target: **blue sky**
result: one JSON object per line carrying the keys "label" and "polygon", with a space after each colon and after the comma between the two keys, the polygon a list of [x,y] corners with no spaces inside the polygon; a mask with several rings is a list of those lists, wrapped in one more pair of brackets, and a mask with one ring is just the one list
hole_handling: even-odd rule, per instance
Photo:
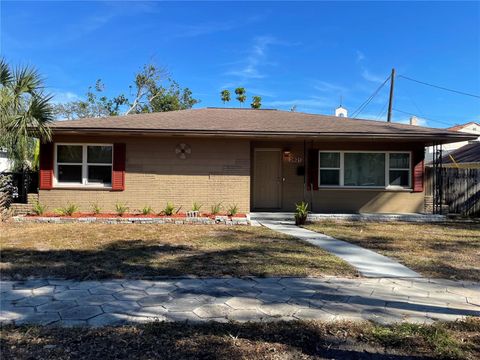
{"label": "blue sky", "polygon": [[[149,62],[166,67],[181,86],[189,87],[201,103],[195,107],[223,106],[218,95],[221,89],[245,86],[249,99],[254,95],[262,95],[264,108],[289,109],[296,104],[298,111],[331,114],[343,96],[343,105],[353,112],[386,79],[393,67],[401,74],[423,81],[480,95],[480,2],[402,2],[248,2],[244,3],[222,2],[129,2],[19,1],[13,2],[1,1],[1,54],[12,64],[28,64],[36,66],[45,77],[47,86],[58,102],[79,99],[98,78],[104,80],[108,94],[126,93],[136,71]],[[421,121],[428,126],[441,127],[469,121],[480,121],[480,100],[443,91],[397,78],[394,108],[430,119]],[[385,87],[359,116],[365,118],[384,119],[389,87]],[[405,122],[409,115],[394,111],[394,121]],[[233,100],[229,106],[239,106]]]}

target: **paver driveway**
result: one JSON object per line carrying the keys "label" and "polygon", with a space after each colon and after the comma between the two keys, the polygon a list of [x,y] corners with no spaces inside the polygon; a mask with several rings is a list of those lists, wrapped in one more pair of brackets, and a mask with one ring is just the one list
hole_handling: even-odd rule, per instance
{"label": "paver driveway", "polygon": [[304,319],[329,320],[344,319],[368,319],[383,323],[404,321],[424,323],[439,319],[452,320],[465,316],[480,316],[480,284],[471,282],[456,282],[445,280],[411,279],[355,279],[326,277],[322,278],[236,278],[176,279],[157,281],[134,280],[86,281],[81,282],[62,280],[2,281],[0,320],[4,323],[12,322],[16,324],[33,323],[46,325],[53,324],[65,326],[80,325],[98,326],[158,320],[175,321],[179,320],[202,321],[212,320],[217,321],[262,321]]}

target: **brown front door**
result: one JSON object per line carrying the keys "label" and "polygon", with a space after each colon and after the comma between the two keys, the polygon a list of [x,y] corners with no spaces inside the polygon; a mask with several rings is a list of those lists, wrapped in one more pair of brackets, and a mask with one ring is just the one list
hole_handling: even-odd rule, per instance
{"label": "brown front door", "polygon": [[253,192],[254,209],[279,209],[281,206],[281,151],[278,149],[255,149],[254,154],[254,169]]}

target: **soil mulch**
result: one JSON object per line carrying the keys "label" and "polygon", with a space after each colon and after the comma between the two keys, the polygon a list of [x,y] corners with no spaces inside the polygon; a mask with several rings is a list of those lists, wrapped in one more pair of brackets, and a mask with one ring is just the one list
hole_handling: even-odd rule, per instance
{"label": "soil mulch", "polygon": [[366,322],[358,323],[285,322],[267,323],[213,323],[199,324],[159,322],[135,326],[97,328],[19,327],[7,326],[2,329],[0,337],[0,351],[3,359],[201,359],[376,359],[380,360],[395,359],[480,359],[480,319],[476,318],[461,322],[426,325],[401,324],[390,326],[381,326]]}

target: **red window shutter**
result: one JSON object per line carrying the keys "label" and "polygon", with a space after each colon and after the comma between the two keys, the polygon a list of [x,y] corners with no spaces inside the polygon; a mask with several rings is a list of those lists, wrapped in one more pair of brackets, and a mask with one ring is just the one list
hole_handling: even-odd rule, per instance
{"label": "red window shutter", "polygon": [[307,167],[308,165],[307,174],[307,190],[311,190],[311,185],[313,185],[313,190],[318,190],[318,150],[314,149],[310,149],[308,152],[308,162]]}
{"label": "red window shutter", "polygon": [[412,187],[414,192],[423,192],[424,188],[424,149],[420,149],[413,152],[413,162]]}
{"label": "red window shutter", "polygon": [[52,189],[53,185],[53,178],[54,156],[54,145],[51,141],[50,143],[41,143],[40,146],[39,174],[39,188],[42,190],[48,190]]}
{"label": "red window shutter", "polygon": [[113,155],[112,178],[112,190],[117,191],[121,191],[125,190],[125,175],[126,153],[126,143],[115,143],[113,146]]}

